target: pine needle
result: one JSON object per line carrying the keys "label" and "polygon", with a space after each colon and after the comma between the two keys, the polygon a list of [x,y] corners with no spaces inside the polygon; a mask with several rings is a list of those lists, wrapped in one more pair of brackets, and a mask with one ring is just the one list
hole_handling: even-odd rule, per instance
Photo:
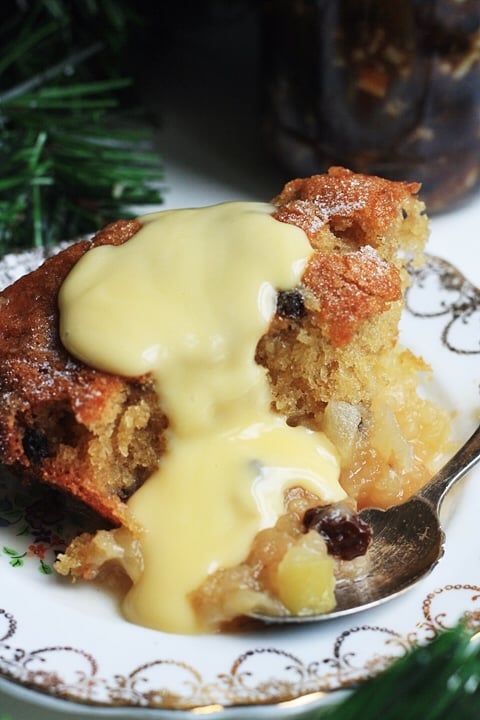
{"label": "pine needle", "polygon": [[480,716],[480,643],[472,640],[471,635],[460,625],[455,629],[441,633],[430,644],[416,648],[403,658],[393,663],[391,667],[377,677],[359,687],[353,694],[337,706],[318,716],[318,720],[478,720]]}
{"label": "pine needle", "polygon": [[[71,12],[86,13],[92,21],[98,21],[99,15],[109,18],[112,36],[121,37],[128,13],[120,3],[98,0],[79,6],[57,0],[49,0],[45,3],[32,4],[26,16],[21,15],[7,27],[0,28],[0,164],[2,171],[0,182],[0,253],[35,245],[40,247],[93,232],[113,219],[131,216],[130,206],[162,203],[162,167],[159,155],[153,148],[152,132],[121,108],[122,92],[132,84],[128,77],[112,77],[96,80],[98,64],[108,42],[95,41],[72,51],[66,44],[70,37]],[[59,52],[64,53],[49,64],[39,67],[39,58],[53,58]],[[109,27],[107,23],[103,28],[107,35]],[[76,31],[83,29],[77,22]]]}

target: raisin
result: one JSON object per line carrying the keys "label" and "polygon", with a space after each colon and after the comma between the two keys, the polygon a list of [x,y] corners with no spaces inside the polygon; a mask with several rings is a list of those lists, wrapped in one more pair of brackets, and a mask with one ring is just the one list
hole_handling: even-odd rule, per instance
{"label": "raisin", "polygon": [[46,435],[42,430],[32,427],[28,427],[24,433],[22,443],[25,454],[32,465],[38,465],[41,461],[43,459],[49,456],[50,452],[48,439]]}
{"label": "raisin", "polygon": [[278,292],[276,310],[279,315],[293,319],[298,319],[306,315],[306,311],[303,298],[301,292],[296,289],[292,290],[283,290]]}
{"label": "raisin", "polygon": [[329,553],[344,560],[352,560],[366,553],[372,537],[371,527],[359,517],[357,513],[343,503],[335,504],[311,508],[305,512],[303,519],[303,525],[306,531],[314,529],[324,538]]}

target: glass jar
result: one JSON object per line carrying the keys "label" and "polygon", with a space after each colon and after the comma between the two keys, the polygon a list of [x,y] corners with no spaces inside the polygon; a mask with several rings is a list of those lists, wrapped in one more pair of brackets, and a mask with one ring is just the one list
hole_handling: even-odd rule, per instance
{"label": "glass jar", "polygon": [[332,165],[343,165],[351,169],[395,179],[420,181],[429,213],[453,208],[470,196],[480,187],[480,0],[267,0],[264,4],[262,35],[263,39],[265,120],[267,142],[293,175],[308,175],[321,172]]}

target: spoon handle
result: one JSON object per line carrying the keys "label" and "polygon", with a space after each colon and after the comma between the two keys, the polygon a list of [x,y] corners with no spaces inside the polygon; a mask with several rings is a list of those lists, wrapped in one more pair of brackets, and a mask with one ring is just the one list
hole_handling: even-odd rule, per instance
{"label": "spoon handle", "polygon": [[480,425],[460,449],[451,458],[432,478],[417,494],[430,502],[437,510],[439,510],[446,495],[451,488],[471,469],[475,466],[480,459]]}

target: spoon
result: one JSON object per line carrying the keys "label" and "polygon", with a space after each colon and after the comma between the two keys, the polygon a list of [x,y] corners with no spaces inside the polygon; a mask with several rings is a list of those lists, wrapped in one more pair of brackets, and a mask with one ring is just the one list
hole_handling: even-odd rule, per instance
{"label": "spoon", "polygon": [[373,508],[366,508],[359,513],[360,518],[372,527],[372,540],[365,557],[367,566],[366,574],[358,578],[338,579],[336,586],[336,606],[332,611],[322,614],[273,616],[253,612],[251,616],[268,623],[299,623],[324,621],[366,610],[399,596],[429,574],[444,554],[445,536],[440,524],[439,515],[443,501],[450,490],[480,459],[480,425],[467,441],[433,478],[414,496],[403,503],[384,510]]}

